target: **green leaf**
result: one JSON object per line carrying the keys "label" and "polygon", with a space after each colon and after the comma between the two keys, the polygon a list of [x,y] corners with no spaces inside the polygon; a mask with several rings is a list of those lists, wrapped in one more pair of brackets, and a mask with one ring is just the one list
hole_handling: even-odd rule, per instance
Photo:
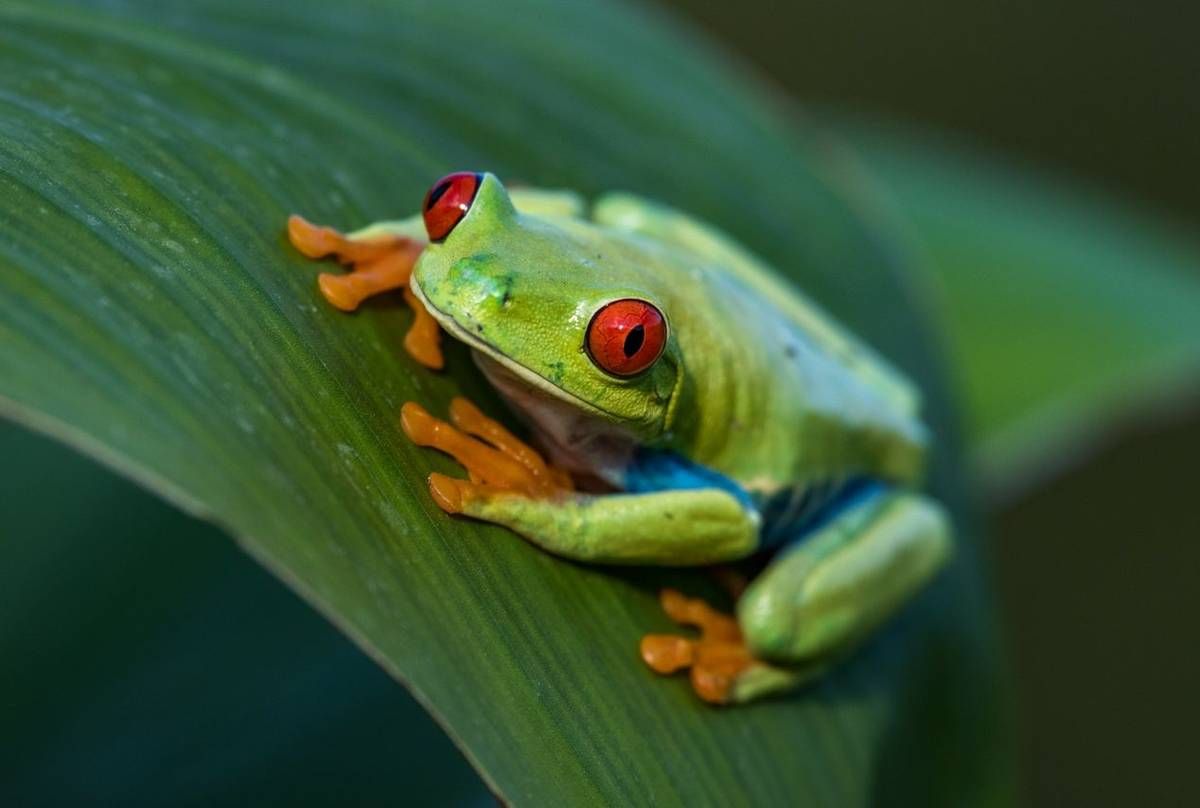
{"label": "green leaf", "polygon": [[[200,3],[0,3],[0,399],[4,413],[88,452],[191,512],[218,523],[412,690],[504,800],[537,803],[765,803],[960,802],[1002,795],[1007,771],[997,710],[997,669],[974,529],[955,455],[955,426],[902,253],[877,220],[856,176],[819,133],[790,126],[755,85],[645,8],[594,2],[289,3],[285,12],[265,0],[210,0]],[[700,705],[683,681],[656,678],[636,658],[641,634],[669,629],[654,594],[666,581],[711,597],[705,576],[589,568],[554,559],[498,528],[447,518],[428,499],[424,479],[429,470],[460,473],[448,460],[410,446],[396,425],[399,406],[413,399],[440,413],[461,392],[497,414],[501,407],[458,346],[448,351],[449,372],[433,375],[410,362],[399,346],[409,315],[392,299],[347,317],[323,305],[314,285],[319,266],[301,259],[283,238],[283,219],[292,210],[344,228],[412,212],[432,177],[462,167],[488,168],[509,179],[594,193],[618,187],[649,194],[719,223],[767,257],[920,380],[939,441],[930,487],[953,508],[961,540],[954,566],[901,618],[826,682],[790,698],[726,711]]]}
{"label": "green leaf", "polygon": [[937,281],[942,314],[966,400],[972,442],[985,479],[994,494],[1009,495],[1084,454],[1116,422],[1200,391],[1200,240],[1163,217],[1111,199],[1101,191],[1053,180],[1026,167],[991,158],[954,141],[869,121],[837,118],[839,131],[855,145],[871,170],[886,186]]}
{"label": "green leaf", "polygon": [[0,468],[0,633],[0,776],[5,804],[244,805],[249,795],[266,804],[381,804],[401,792],[425,804],[485,802],[487,793],[453,745],[410,697],[356,648],[207,524],[195,520],[61,446],[0,421],[0,457],[21,459]]}

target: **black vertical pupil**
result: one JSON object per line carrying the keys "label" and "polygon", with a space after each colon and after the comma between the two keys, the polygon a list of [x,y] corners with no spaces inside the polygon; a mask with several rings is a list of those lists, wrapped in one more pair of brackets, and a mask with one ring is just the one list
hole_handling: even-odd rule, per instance
{"label": "black vertical pupil", "polygon": [[426,205],[426,211],[431,210],[432,208],[448,190],[452,183],[449,181],[444,181],[437,186],[429,195],[429,199]]}
{"label": "black vertical pupil", "polygon": [[645,330],[643,324],[637,324],[628,334],[624,342],[623,349],[626,358],[632,357],[639,351],[643,344],[645,337]]}

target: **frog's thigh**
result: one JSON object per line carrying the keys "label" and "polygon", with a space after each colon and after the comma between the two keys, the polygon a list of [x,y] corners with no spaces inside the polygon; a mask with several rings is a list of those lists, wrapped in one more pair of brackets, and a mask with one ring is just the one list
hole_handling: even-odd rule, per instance
{"label": "frog's thigh", "polygon": [[813,663],[824,660],[860,640],[890,616],[945,564],[952,548],[947,519],[938,505],[916,494],[881,488],[846,508],[838,516],[779,557],[754,581],[738,603],[738,621],[754,656],[781,663]]}
{"label": "frog's thigh", "polygon": [[746,557],[757,548],[760,524],[757,515],[743,508],[734,496],[720,489],[689,489],[637,494],[588,495],[570,494],[547,498],[534,498],[506,492],[469,493],[462,501],[461,513],[505,526],[552,553],[577,560],[598,563],[682,566],[709,564]]}

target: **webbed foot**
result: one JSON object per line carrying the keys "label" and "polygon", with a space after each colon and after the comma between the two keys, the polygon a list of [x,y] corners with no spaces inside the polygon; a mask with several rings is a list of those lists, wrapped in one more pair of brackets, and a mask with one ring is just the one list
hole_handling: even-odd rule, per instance
{"label": "webbed foot", "polygon": [[465,513],[471,501],[498,494],[516,494],[531,498],[545,498],[573,490],[572,482],[566,472],[546,463],[539,453],[516,437],[497,421],[488,417],[465,398],[456,397],[450,407],[451,424],[439,419],[414,402],[407,402],[401,409],[401,424],[407,436],[416,444],[437,449],[450,455],[467,469],[469,480],[453,478],[436,472],[429,475],[428,482],[432,496],[439,506],[449,513]]}
{"label": "webbed foot", "polygon": [[434,369],[443,368],[444,362],[440,347],[440,333],[436,323],[408,288],[413,267],[425,246],[424,241],[391,235],[360,239],[349,237],[332,228],[315,225],[296,214],[288,219],[288,236],[294,247],[307,257],[317,259],[333,256],[340,264],[351,266],[351,272],[344,274],[321,273],[318,278],[319,290],[330,304],[342,311],[353,312],[367,297],[402,288],[405,301],[414,312],[415,320],[404,340],[404,345],[409,354],[424,366]]}
{"label": "webbed foot", "polygon": [[739,676],[757,663],[745,643],[736,620],[713,609],[700,599],[688,598],[674,589],[663,589],[660,594],[660,603],[666,615],[677,623],[698,628],[702,634],[697,640],[675,635],[649,634],[642,638],[640,647],[642,658],[656,673],[671,674],[690,667],[691,683],[696,694],[709,703],[724,704],[730,700],[731,689]]}

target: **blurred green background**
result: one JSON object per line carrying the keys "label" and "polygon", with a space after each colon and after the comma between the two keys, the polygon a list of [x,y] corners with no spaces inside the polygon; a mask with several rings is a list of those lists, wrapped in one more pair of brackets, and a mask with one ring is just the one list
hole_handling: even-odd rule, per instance
{"label": "blurred green background", "polygon": [[1192,222],[1200,216],[1200,92],[1200,54],[1196,46],[1197,13],[1189,4],[1155,0],[1135,4],[1116,0],[1014,0],[966,3],[936,0],[899,4],[860,2],[779,4],[754,0],[733,4],[710,0],[664,0],[664,4],[688,17],[807,106],[857,110],[964,135],[973,143],[1039,164],[1130,199],[1138,199]]}
{"label": "blurred green background", "polygon": [[[77,803],[148,804],[172,793],[174,803],[371,803],[415,794],[427,802],[486,804],[490,798],[461,756],[403,690],[213,527],[192,520],[64,448],[0,424],[0,660],[0,710],[0,784],[12,805]],[[1017,700],[1017,732],[1026,799],[1034,805],[1198,804],[1200,790],[1187,775],[1193,728],[1200,722],[1200,653],[1192,626],[1199,609],[1200,520],[1190,508],[1200,446],[1200,413],[1193,400],[1169,409],[1129,415],[1118,434],[1081,465],[994,509],[993,553]],[[946,131],[1190,223],[1199,217],[1200,101],[1194,19],[1174,4],[1085,3],[1069,0],[1037,3],[801,4],[672,0],[665,4],[724,45],[743,65],[769,74],[785,92],[817,111],[879,116]],[[127,728],[118,739],[106,732],[115,723]]]}

